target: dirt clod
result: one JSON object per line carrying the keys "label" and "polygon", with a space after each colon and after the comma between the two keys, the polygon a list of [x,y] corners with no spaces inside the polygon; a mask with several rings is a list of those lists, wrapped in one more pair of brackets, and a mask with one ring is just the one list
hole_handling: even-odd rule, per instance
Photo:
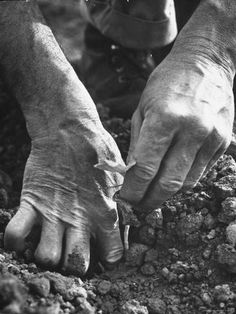
{"label": "dirt clod", "polygon": [[205,228],[209,230],[210,230],[214,227],[216,223],[216,219],[210,214],[207,214],[204,218],[204,219],[203,223]]}
{"label": "dirt clod", "polygon": [[220,265],[227,271],[236,274],[236,250],[231,245],[227,244],[222,244],[217,247],[217,260]]}
{"label": "dirt clod", "polygon": [[147,305],[149,313],[150,314],[165,314],[166,312],[166,304],[161,298],[157,297],[153,298],[151,298],[147,300]]}
{"label": "dirt clod", "polygon": [[220,199],[225,199],[228,197],[230,197],[235,196],[236,184],[236,176],[234,175],[229,175],[222,178],[218,181],[214,183],[214,187],[216,196]]}
{"label": "dirt clod", "polygon": [[204,219],[201,213],[200,212],[196,213],[190,214],[180,219],[180,220],[177,225],[177,233],[180,238],[186,239],[189,235],[198,232],[201,227],[203,223]]}
{"label": "dirt clod", "polygon": [[[54,293],[58,293],[66,300],[70,300],[74,298],[75,296],[75,289],[77,289],[77,284],[75,287],[74,281],[72,278],[64,276],[58,273],[56,273],[46,272],[44,275],[50,282],[52,289],[52,290]],[[79,292],[81,290],[78,290],[78,294]]]}
{"label": "dirt clod", "polygon": [[235,294],[230,290],[230,288],[228,284],[224,284],[222,285],[218,285],[214,287],[214,291],[213,292],[215,300],[220,303],[221,302],[226,302],[231,299],[235,298]]}
{"label": "dirt clod", "polygon": [[226,236],[227,240],[229,243],[230,244],[234,247],[235,247],[236,243],[236,223],[231,223],[226,229]]}
{"label": "dirt clod", "polygon": [[121,314],[148,314],[148,310],[146,306],[142,306],[138,301],[134,300],[131,300],[124,303],[121,308]]}
{"label": "dirt clod", "polygon": [[88,294],[85,288],[84,288],[80,286],[76,286],[76,291],[75,295],[80,298],[80,297],[84,297],[82,298],[87,299],[88,295]]}
{"label": "dirt clod", "polygon": [[155,229],[156,228],[161,228],[163,224],[163,217],[162,213],[161,208],[159,208],[154,210],[146,216],[145,220],[147,224],[148,224]]}
{"label": "dirt clod", "polygon": [[141,269],[141,273],[146,276],[150,276],[154,275],[156,271],[155,270],[154,266],[150,263],[144,263],[146,264],[142,265]]}
{"label": "dirt clod", "polygon": [[34,293],[39,296],[43,297],[47,297],[49,295],[50,289],[50,282],[47,278],[43,277],[42,278],[34,277],[28,281],[28,285],[32,293]]}
{"label": "dirt clod", "polygon": [[109,293],[109,292],[111,288],[111,282],[106,280],[102,280],[104,281],[101,281],[98,285],[97,289],[100,294],[104,295],[108,293]]}
{"label": "dirt clod", "polygon": [[86,314],[95,314],[96,312],[96,308],[91,305],[85,298],[81,297],[79,298],[78,296],[77,301],[79,304],[80,308],[79,313]]}
{"label": "dirt clod", "polygon": [[[147,214],[144,209],[126,208],[126,212],[119,210],[121,224],[130,224],[129,239],[130,249],[126,251],[123,260],[111,270],[92,266],[87,277],[80,279],[77,270],[79,264],[83,271],[84,264],[76,252],[70,256],[70,263],[77,272],[72,275],[62,275],[57,268],[54,272],[42,270],[34,261],[34,248],[30,246],[22,256],[4,251],[3,238],[6,226],[19,205],[24,167],[30,151],[30,142],[26,131],[24,119],[16,101],[0,90],[0,163],[1,167],[0,176],[0,313],[23,314],[118,314],[122,313],[209,314],[234,314],[236,306],[236,257],[234,224],[236,220],[236,162],[231,156],[223,155],[206,176],[192,190],[178,193],[159,207]],[[68,43],[68,35],[73,33],[80,42],[76,45],[76,56],[81,46],[80,30],[84,27],[75,1],[54,1],[42,0],[44,13],[52,26],[56,25],[54,31],[61,38],[67,37],[64,43]],[[110,117],[109,110],[100,104],[98,110],[103,124],[116,140],[124,159],[127,157],[130,135],[130,120]],[[41,290],[42,277],[46,283]],[[31,286],[36,286],[35,291]]]}
{"label": "dirt clod", "polygon": [[141,243],[146,245],[151,246],[155,243],[156,238],[156,234],[155,229],[148,225],[143,225],[139,230],[139,239]]}
{"label": "dirt clod", "polygon": [[128,252],[127,250],[126,257],[126,264],[129,266],[140,266],[142,265],[144,260],[144,256],[145,252],[149,249],[149,247],[143,244],[133,243],[130,248]]}
{"label": "dirt clod", "polygon": [[6,276],[8,277],[1,277],[0,280],[0,310],[11,313],[20,313],[25,297],[24,298],[23,288],[17,278],[13,277],[10,277]]}
{"label": "dirt clod", "polygon": [[148,250],[145,254],[145,262],[153,262],[158,260],[158,251],[155,249],[152,249]]}
{"label": "dirt clod", "polygon": [[236,219],[236,197],[228,197],[223,201],[221,205],[222,205],[222,209],[219,214],[218,216],[218,220],[223,223],[228,224],[234,220]]}

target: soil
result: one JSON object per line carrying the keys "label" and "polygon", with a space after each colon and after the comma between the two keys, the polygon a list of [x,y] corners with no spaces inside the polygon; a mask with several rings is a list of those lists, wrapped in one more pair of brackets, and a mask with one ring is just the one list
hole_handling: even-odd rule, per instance
{"label": "soil", "polygon": [[[108,270],[94,259],[88,274],[85,278],[69,276],[58,271],[42,269],[34,263],[33,254],[30,248],[21,256],[11,252],[6,252],[3,247],[3,238],[6,225],[16,211],[18,206],[25,163],[30,150],[30,141],[26,131],[24,119],[17,103],[7,92],[5,87],[1,83],[0,104],[0,251],[0,313],[24,314],[91,313],[163,314],[194,313],[223,313],[232,314],[236,312],[236,201],[236,162],[232,156],[224,155],[202,181],[191,191],[182,191],[151,213],[136,212],[137,220],[131,228],[129,239],[130,248],[126,251],[123,259],[114,269]],[[130,131],[130,121],[117,118],[110,118],[106,109],[99,105],[98,109],[104,125],[112,134],[120,147],[124,158],[127,154]],[[70,39],[62,41],[68,25],[76,25],[78,13],[75,9],[70,20],[65,17],[71,5],[63,6],[57,1],[53,6],[44,1],[42,8],[51,25],[61,28],[61,41],[67,45]],[[79,49],[82,37],[75,43],[73,37],[68,49]],[[64,22],[59,24],[59,16]],[[76,57],[81,56],[79,50]],[[121,225],[122,232],[125,227]]]}

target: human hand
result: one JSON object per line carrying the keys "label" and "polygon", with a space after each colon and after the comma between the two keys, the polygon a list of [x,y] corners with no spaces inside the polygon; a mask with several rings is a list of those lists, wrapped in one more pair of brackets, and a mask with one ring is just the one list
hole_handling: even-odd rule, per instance
{"label": "human hand", "polygon": [[182,188],[192,188],[209,168],[214,164],[230,143],[234,113],[234,106],[232,88],[232,77],[225,69],[211,60],[200,56],[195,53],[190,53],[182,48],[178,53],[172,52],[153,72],[142,95],[139,105],[132,118],[131,140],[128,160],[136,160],[136,165],[127,172],[120,195],[124,199],[136,204],[141,208],[150,209],[156,208],[163,202]]}
{"label": "human hand", "polygon": [[[119,261],[123,254],[123,247],[120,237],[119,224],[116,203],[112,200],[112,196],[122,183],[123,179],[120,175],[99,170],[93,167],[101,160],[107,159],[122,164],[123,162],[118,149],[113,139],[103,128],[96,113],[95,105],[93,110],[79,110],[79,102],[76,107],[78,113],[69,114],[72,106],[67,106],[68,114],[61,113],[61,119],[56,129],[52,121],[47,123],[49,129],[48,136],[41,137],[42,130],[35,128],[29,128],[32,139],[32,149],[25,169],[20,208],[6,227],[4,239],[5,248],[21,253],[26,250],[30,234],[35,233],[35,226],[39,226],[41,230],[40,238],[35,251],[36,262],[46,267],[52,267],[59,266],[69,273],[80,275],[84,275],[89,267],[90,259],[90,237],[95,238],[100,260],[106,265],[110,265]],[[28,115],[29,121],[34,121],[35,111]],[[85,93],[81,99],[91,102],[89,96]]]}

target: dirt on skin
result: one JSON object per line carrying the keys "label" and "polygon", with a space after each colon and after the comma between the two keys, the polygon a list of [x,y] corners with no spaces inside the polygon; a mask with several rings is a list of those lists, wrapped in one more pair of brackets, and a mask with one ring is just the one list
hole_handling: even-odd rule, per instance
{"label": "dirt on skin", "polygon": [[[225,155],[199,184],[193,190],[178,194],[161,207],[147,214],[136,212],[139,222],[135,227],[131,227],[129,240],[130,248],[126,251],[122,262],[112,270],[106,270],[94,257],[87,278],[81,278],[43,269],[34,264],[33,253],[30,248],[21,256],[5,251],[3,247],[3,236],[6,225],[17,209],[24,166],[30,150],[30,143],[26,132],[24,120],[18,106],[14,100],[2,94],[1,99],[5,98],[5,111],[2,115],[0,126],[0,163],[1,167],[0,180],[0,313],[142,313],[234,313],[236,305],[236,252],[235,248],[236,238],[236,163],[233,157]],[[127,152],[130,129],[130,122],[115,118],[110,119],[105,108],[99,107],[99,111],[105,127],[110,130],[125,156]],[[121,225],[122,234],[125,228]]]}
{"label": "dirt on skin", "polygon": [[[154,314],[203,313],[232,314],[236,312],[236,248],[236,163],[233,157],[224,155],[208,174],[193,190],[178,194],[157,209],[147,214],[136,212],[139,223],[135,227],[131,227],[129,240],[130,246],[121,262],[112,270],[106,270],[94,257],[87,277],[69,276],[58,271],[41,269],[34,262],[32,248],[28,248],[22,257],[14,253],[5,251],[3,247],[3,238],[6,225],[17,209],[20,193],[25,162],[30,151],[30,142],[27,134],[23,117],[16,102],[5,92],[0,92],[0,256],[0,313],[23,314],[48,314],[91,313],[110,314],[126,313],[138,314],[147,313]],[[98,109],[104,125],[112,134],[120,147],[124,158],[127,154],[130,131],[130,121],[109,117],[108,111],[99,104]],[[125,228],[121,225],[122,234]],[[3,85],[1,90],[6,90]]]}
{"label": "dirt on skin", "polygon": [[81,258],[81,254],[79,254],[79,248],[77,247],[74,249],[73,249],[72,253],[68,255],[68,268],[70,269],[70,273],[76,274],[80,274],[85,272],[86,268],[85,262],[83,258]]}

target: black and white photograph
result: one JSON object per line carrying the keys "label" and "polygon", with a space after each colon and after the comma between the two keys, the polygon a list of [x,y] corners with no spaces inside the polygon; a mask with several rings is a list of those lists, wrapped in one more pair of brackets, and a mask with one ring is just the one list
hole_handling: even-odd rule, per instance
{"label": "black and white photograph", "polygon": [[0,314],[236,314],[236,124],[235,120],[236,70],[236,0],[0,0]]}

